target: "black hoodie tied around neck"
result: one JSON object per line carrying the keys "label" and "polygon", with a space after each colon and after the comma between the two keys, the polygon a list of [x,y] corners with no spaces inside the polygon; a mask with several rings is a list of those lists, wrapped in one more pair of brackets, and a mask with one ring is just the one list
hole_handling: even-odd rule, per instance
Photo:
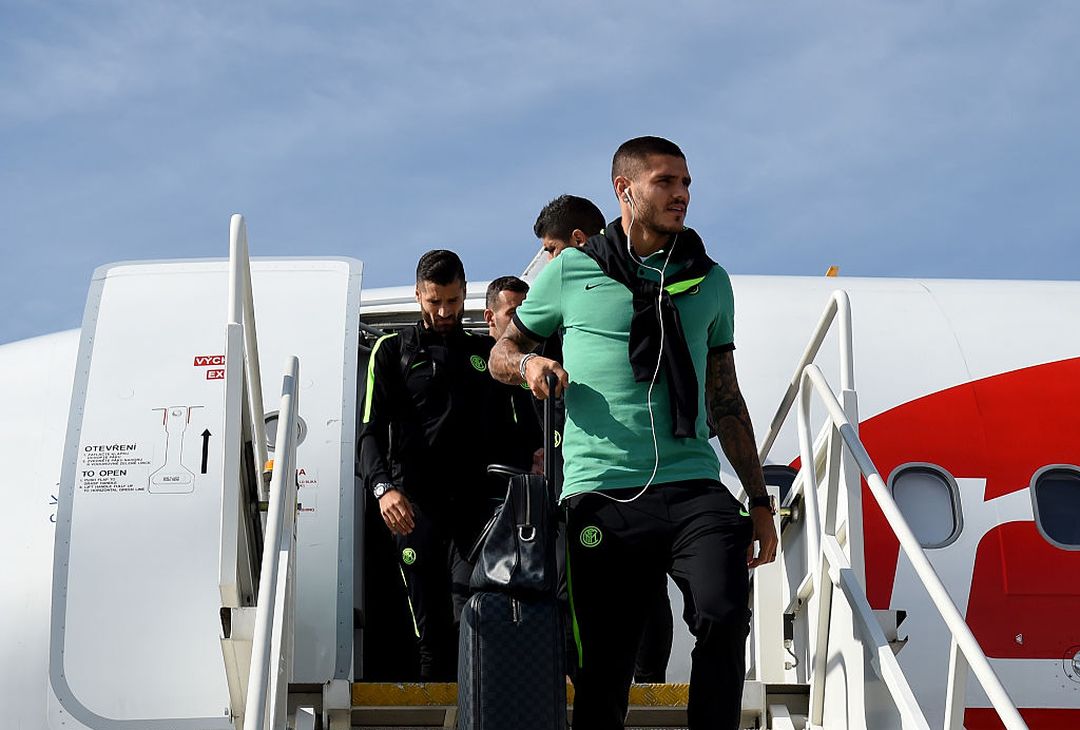
{"label": "black hoodie tied around neck", "polygon": [[629,334],[628,356],[636,382],[649,382],[659,373],[658,360],[668,382],[674,436],[680,438],[695,437],[698,413],[699,385],[672,291],[680,292],[687,290],[674,285],[704,278],[716,264],[707,254],[703,243],[696,232],[688,228],[673,236],[668,248],[668,265],[675,269],[676,274],[664,277],[665,288],[661,291],[659,282],[649,281],[638,276],[641,263],[629,253],[626,236],[619,220],[614,220],[600,233],[589,238],[580,250],[595,260],[605,275],[627,287],[632,293],[633,311]]}

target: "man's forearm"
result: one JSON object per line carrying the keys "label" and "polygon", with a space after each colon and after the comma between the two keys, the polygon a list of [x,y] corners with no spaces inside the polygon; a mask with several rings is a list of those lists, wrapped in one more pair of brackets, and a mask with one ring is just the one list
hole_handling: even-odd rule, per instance
{"label": "man's forearm", "polygon": [[495,379],[506,384],[515,385],[521,384],[524,380],[520,371],[522,359],[536,348],[538,343],[531,339],[519,330],[516,324],[512,320],[507,327],[502,337],[498,340],[493,348],[489,357],[489,371]]}
{"label": "man's forearm", "polygon": [[710,352],[707,364],[706,399],[710,424],[717,434],[724,452],[740,480],[746,492],[751,498],[767,496],[751,420],[745,402],[738,385],[732,352]]}
{"label": "man's forearm", "polygon": [[507,337],[502,337],[492,349],[489,359],[489,370],[495,379],[506,384],[515,385],[523,382],[520,373],[520,363],[525,354],[518,343]]}
{"label": "man's forearm", "polygon": [[377,483],[391,481],[388,461],[384,455],[386,451],[385,447],[371,430],[365,429],[361,433],[358,443],[358,453],[359,469],[366,488],[370,489]]}
{"label": "man's forearm", "polygon": [[745,403],[740,394],[736,401],[722,410],[714,408],[713,423],[724,452],[735,471],[749,497],[760,497],[768,494],[765,486],[752,425]]}

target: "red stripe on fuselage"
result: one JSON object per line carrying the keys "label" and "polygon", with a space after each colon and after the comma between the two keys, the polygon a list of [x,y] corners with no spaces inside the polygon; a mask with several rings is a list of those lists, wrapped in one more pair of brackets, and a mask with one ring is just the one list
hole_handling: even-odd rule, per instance
{"label": "red stripe on fuselage", "polygon": [[[1080,728],[1080,709],[1029,708],[1019,710],[1029,730],[1064,730],[1070,728]],[[964,727],[968,730],[997,730],[1005,727],[998,717],[997,713],[994,709],[986,708],[970,708],[965,711],[964,720]]]}
{"label": "red stripe on fuselage", "polygon": [[[1027,488],[1035,471],[1044,466],[1057,463],[1080,465],[1080,418],[1075,406],[1080,402],[1080,357],[1026,368],[959,385],[892,408],[860,424],[860,436],[884,479],[903,463],[924,462],[940,465],[956,478],[986,478],[984,501]],[[880,610],[890,607],[900,545],[864,482],[863,493],[867,592],[871,606]],[[1061,558],[1071,563],[1080,560],[1079,553],[1067,553]]]}

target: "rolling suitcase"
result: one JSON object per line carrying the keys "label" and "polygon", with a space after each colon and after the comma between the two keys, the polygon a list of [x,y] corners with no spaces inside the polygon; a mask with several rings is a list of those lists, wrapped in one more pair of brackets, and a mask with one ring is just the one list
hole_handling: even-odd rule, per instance
{"label": "rolling suitcase", "polygon": [[458,681],[458,730],[566,730],[566,687],[563,638],[558,605],[553,598],[522,600],[505,593],[481,592],[471,597],[461,616]]}
{"label": "rolling suitcase", "polygon": [[560,609],[555,597],[555,507],[552,495],[557,492],[554,443],[554,399],[545,401],[545,480],[531,474],[511,478],[505,502],[486,534],[471,582],[476,592],[465,607],[460,620],[458,682],[458,730],[566,730],[565,654]]}

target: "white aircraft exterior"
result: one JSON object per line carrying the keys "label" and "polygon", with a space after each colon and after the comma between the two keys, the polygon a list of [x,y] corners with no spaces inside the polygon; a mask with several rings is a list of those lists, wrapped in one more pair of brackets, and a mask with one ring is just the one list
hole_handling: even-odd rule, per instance
{"label": "white aircraft exterior", "polygon": [[[96,272],[83,328],[0,346],[0,454],[5,465],[0,602],[0,725],[26,730],[85,728],[229,728],[244,712],[236,684],[248,668],[224,659],[223,608],[255,601],[225,556],[231,457],[225,328],[229,275],[224,261],[117,264]],[[1080,537],[1070,525],[1080,522],[1080,339],[1080,283],[1056,282],[735,276],[737,368],[758,436],[763,439],[824,307],[838,288],[850,299],[859,434],[935,571],[1029,728],[1080,728]],[[363,362],[357,360],[359,323],[405,322],[417,312],[410,287],[360,291],[361,264],[351,259],[255,260],[251,266],[265,412],[275,411],[282,389],[278,366],[291,353],[300,357],[298,388],[304,436],[296,451],[299,476],[292,683],[337,688],[353,679],[354,490],[352,457]],[[770,685],[811,685],[811,723],[828,728],[909,727],[889,669],[837,582],[830,607],[814,603],[825,577],[807,594],[808,552],[830,540],[809,538],[811,519],[801,479],[786,493],[782,558],[756,575],[751,678]],[[950,674],[951,634],[865,482],[836,507],[837,538],[929,727],[946,727],[947,710],[970,730],[1002,726],[980,681]],[[775,472],[801,464],[794,414],[780,430],[767,460]],[[678,619],[668,680],[687,681],[691,640]],[[842,365],[835,326],[815,360],[835,388]],[[782,708],[772,707],[759,720],[765,726],[800,727],[805,716],[782,725]],[[478,319],[485,283],[470,283],[467,310]],[[811,680],[820,626],[826,627],[819,674]],[[782,614],[792,614],[793,638],[784,651]],[[816,401],[810,431],[818,435],[825,413]],[[739,490],[730,466],[723,461],[723,481]],[[837,464],[817,463],[821,478]],[[964,702],[949,701],[950,685]],[[676,617],[682,599],[672,591]]]}

